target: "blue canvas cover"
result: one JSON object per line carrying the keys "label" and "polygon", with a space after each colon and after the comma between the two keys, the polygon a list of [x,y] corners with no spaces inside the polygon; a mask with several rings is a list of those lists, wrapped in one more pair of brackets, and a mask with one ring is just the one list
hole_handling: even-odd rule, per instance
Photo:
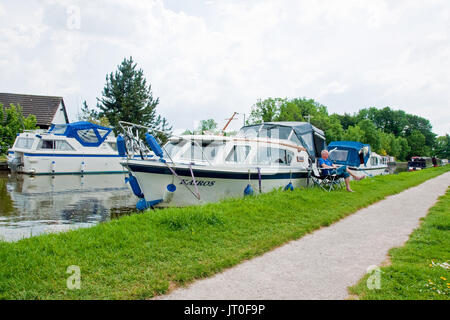
{"label": "blue canvas cover", "polygon": [[84,121],[74,123],[59,125],[53,125],[48,132],[57,135],[65,136],[71,138],[75,138],[78,142],[84,146],[91,147],[97,147],[101,145],[113,129]]}
{"label": "blue canvas cover", "polygon": [[[336,164],[345,165],[353,167],[358,167],[362,164],[366,165],[370,157],[371,150],[370,145],[359,142],[353,141],[333,141],[328,146],[328,151],[330,151],[330,154],[329,158]],[[365,155],[363,148],[367,147],[368,152]],[[332,152],[332,150],[337,150]]]}

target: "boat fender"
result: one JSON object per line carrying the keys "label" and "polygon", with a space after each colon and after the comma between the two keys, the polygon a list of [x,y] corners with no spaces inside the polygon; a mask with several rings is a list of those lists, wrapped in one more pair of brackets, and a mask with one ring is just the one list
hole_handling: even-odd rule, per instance
{"label": "boat fender", "polygon": [[148,209],[148,205],[146,200],[143,198],[139,200],[136,205],[136,209],[139,211],[143,211],[147,209]]}
{"label": "boat fender", "polygon": [[284,189],[286,191],[293,191],[294,189],[294,187],[291,181]]}
{"label": "boat fender", "polygon": [[161,158],[163,157],[163,151],[161,147],[156,140],[154,136],[147,132],[145,135],[145,137],[146,141],[150,148],[155,154],[157,156]]}
{"label": "boat fender", "polygon": [[173,184],[169,184],[168,186],[167,184],[166,191],[164,193],[163,198],[163,202],[164,202],[168,203],[172,201],[174,194],[176,190],[176,186]]}
{"label": "boat fender", "polygon": [[254,191],[251,185],[249,184],[248,184],[245,189],[244,192],[244,196],[249,196],[254,194]]}
{"label": "boat fender", "polygon": [[139,198],[144,198],[144,194],[142,192],[137,180],[134,176],[130,174],[125,180],[125,182],[128,182],[134,194]]}
{"label": "boat fender", "polygon": [[176,191],[176,186],[174,184],[170,184],[167,186],[167,190],[172,193]]}
{"label": "boat fender", "polygon": [[120,157],[125,157],[127,153],[125,142],[123,135],[119,135],[117,138],[117,149]]}

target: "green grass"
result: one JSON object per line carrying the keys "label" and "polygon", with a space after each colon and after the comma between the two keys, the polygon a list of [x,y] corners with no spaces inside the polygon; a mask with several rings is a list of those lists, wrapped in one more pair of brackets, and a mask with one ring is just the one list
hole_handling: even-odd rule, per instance
{"label": "green grass", "polygon": [[442,196],[439,201],[430,211],[419,227],[412,234],[408,242],[403,247],[391,249],[389,253],[391,261],[391,265],[382,268],[380,290],[369,290],[366,285],[368,276],[364,277],[358,284],[350,289],[351,294],[358,295],[360,299],[375,300],[397,300],[401,299],[416,300],[450,300],[450,269],[446,269],[438,265],[446,262],[450,264],[450,189],[448,189],[446,195]]}
{"label": "green grass", "polygon": [[[64,233],[44,235],[12,243],[0,242],[0,298],[11,299],[143,299],[166,293],[168,289],[217,273],[242,261],[262,254],[291,240],[297,239],[323,226],[327,226],[340,219],[387,196],[416,185],[450,170],[448,166],[397,175],[382,176],[351,183],[355,193],[340,191],[328,193],[316,188],[291,192],[278,191],[244,199],[229,199],[219,203],[193,207],[159,210],[125,217],[87,229],[80,229]],[[73,264],[81,267],[81,290],[70,290],[66,289],[67,268]]]}

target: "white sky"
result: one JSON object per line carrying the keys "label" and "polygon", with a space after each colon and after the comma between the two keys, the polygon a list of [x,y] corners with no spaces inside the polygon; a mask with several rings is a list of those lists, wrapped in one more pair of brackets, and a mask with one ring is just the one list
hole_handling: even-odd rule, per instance
{"label": "white sky", "polygon": [[[93,1],[83,0],[0,0],[0,92],[7,92],[64,96],[70,119],[74,121],[84,99],[93,107],[104,86],[106,74],[115,70],[124,57],[132,56],[145,73],[155,96],[161,98],[157,111],[168,119],[177,131],[193,127],[198,120],[213,118],[222,126],[234,111],[249,114],[251,105],[259,98],[276,97],[304,97],[312,98],[327,106],[330,113],[354,112],[364,107],[391,107],[431,119],[436,134],[450,133],[450,0],[306,0],[211,1],[199,0],[132,1],[114,0]],[[237,129],[243,122],[242,115],[232,126]]]}

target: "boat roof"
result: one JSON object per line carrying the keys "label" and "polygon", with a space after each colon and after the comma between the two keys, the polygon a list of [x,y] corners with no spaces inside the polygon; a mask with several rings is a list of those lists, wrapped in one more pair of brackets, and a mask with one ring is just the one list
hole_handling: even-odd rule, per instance
{"label": "boat roof", "polygon": [[65,136],[69,138],[74,138],[82,145],[88,147],[97,147],[101,145],[106,139],[112,130],[111,128],[98,125],[90,122],[84,121],[77,122],[68,124],[60,124],[52,125],[48,133],[61,136]]}
{"label": "boat roof", "polygon": [[258,124],[250,125],[242,127],[241,130],[248,128],[261,126],[270,127],[274,129],[278,127],[287,127],[292,128],[294,132],[303,145],[307,150],[308,153],[313,160],[317,157],[319,157],[322,150],[326,149],[326,142],[325,135],[323,131],[317,128],[310,123],[306,122],[301,122],[287,121],[285,122],[266,122]]}
{"label": "boat roof", "polygon": [[[371,149],[370,145],[355,141],[333,141],[328,145],[328,149],[330,152],[330,156],[332,160],[339,164],[353,166],[358,167],[361,163],[360,154],[366,147],[366,152],[362,152],[364,164],[367,164],[371,154]],[[341,150],[346,150],[348,151],[346,159],[337,159],[337,156],[332,156],[331,153],[334,149]]]}

